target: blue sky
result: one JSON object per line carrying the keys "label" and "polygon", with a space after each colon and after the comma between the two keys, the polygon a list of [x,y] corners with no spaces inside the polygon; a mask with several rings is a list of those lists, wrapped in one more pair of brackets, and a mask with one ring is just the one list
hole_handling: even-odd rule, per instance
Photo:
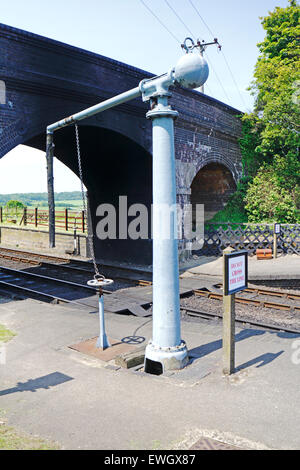
{"label": "blue sky", "polygon": [[[254,67],[258,54],[257,43],[264,38],[264,32],[259,19],[277,6],[286,7],[288,0],[253,0],[249,1],[233,0],[216,0],[209,2],[202,0],[55,0],[48,2],[37,0],[0,0],[0,22],[48,37],[110,57],[156,74],[162,73],[174,66],[181,55],[180,44],[188,35],[211,41],[216,36],[222,45],[224,54],[234,77],[234,82],[222,54],[218,53],[216,46],[206,50],[209,61],[213,66],[204,92],[243,111],[251,110],[254,101],[247,90],[252,79]],[[45,163],[41,153],[20,146],[0,161],[0,193],[35,191],[46,191]],[[62,164],[56,163],[56,191],[80,189],[79,183]],[[171,33],[167,31],[142,3],[149,7]],[[196,7],[206,24],[203,23],[192,4]],[[181,20],[176,16],[168,4],[173,8]],[[18,175],[15,168],[19,168]]]}

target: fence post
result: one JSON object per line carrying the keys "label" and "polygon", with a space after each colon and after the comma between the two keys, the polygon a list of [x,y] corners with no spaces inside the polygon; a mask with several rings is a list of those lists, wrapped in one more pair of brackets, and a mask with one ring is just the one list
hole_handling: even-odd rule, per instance
{"label": "fence post", "polygon": [[0,223],[3,223],[3,208],[4,207],[0,206]]}
{"label": "fence post", "polygon": [[34,208],[34,223],[35,227],[38,227],[38,208],[36,208],[38,207]]}
{"label": "fence post", "polygon": [[68,231],[68,210],[66,207],[65,212],[65,230]]}
{"label": "fence post", "polygon": [[23,221],[25,227],[27,224],[27,207],[24,207],[23,210]]}
{"label": "fence post", "polygon": [[82,227],[82,232],[85,233],[85,215],[84,210],[81,211]]}
{"label": "fence post", "polygon": [[280,234],[281,228],[280,224],[276,223],[275,222],[274,229],[274,239],[273,243],[274,259],[278,258],[277,257],[277,253],[278,239],[278,235]]}

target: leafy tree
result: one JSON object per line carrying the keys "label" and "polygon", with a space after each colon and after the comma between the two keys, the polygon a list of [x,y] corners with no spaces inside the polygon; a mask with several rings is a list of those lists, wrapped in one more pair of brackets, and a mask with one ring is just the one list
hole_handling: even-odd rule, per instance
{"label": "leafy tree", "polygon": [[25,207],[23,203],[19,201],[15,200],[11,200],[6,203],[6,208],[8,212],[14,212],[16,216],[17,215],[19,211],[23,209]]}
{"label": "leafy tree", "polygon": [[[260,207],[254,208],[254,198],[262,202],[267,186],[271,192],[274,202],[280,194],[289,208],[292,203],[294,208],[299,207],[300,169],[299,152],[300,140],[299,136],[300,114],[299,100],[300,76],[300,25],[299,21],[300,11],[299,6],[295,0],[289,0],[289,5],[285,8],[277,8],[266,17],[262,19],[262,24],[266,32],[266,37],[258,46],[260,53],[255,69],[254,76],[250,89],[255,98],[254,113],[243,115],[243,133],[240,143],[243,157],[244,171],[253,181],[249,188],[246,198],[247,204],[246,208],[252,221],[258,221],[267,215],[262,207],[263,215],[259,215]],[[279,209],[273,213],[284,221],[295,221],[295,215],[294,210],[286,212],[286,220]],[[264,173],[267,180],[264,184]],[[273,191],[270,184],[274,184]],[[260,171],[261,166],[265,171]],[[270,212],[268,218],[272,217]]]}
{"label": "leafy tree", "polygon": [[298,217],[296,205],[291,193],[280,185],[276,174],[273,167],[265,164],[260,169],[249,186],[245,199],[246,203],[246,207],[245,207],[249,214],[249,222],[282,222],[293,223],[297,222]]}
{"label": "leafy tree", "polygon": [[24,208],[24,204],[22,202],[15,200],[11,200],[7,202],[6,207],[9,209],[15,209],[17,210],[22,209]]}

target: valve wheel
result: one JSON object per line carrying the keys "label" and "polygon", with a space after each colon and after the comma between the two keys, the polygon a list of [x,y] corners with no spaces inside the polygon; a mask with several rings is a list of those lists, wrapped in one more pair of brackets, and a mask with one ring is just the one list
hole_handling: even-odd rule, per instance
{"label": "valve wheel", "polygon": [[110,279],[106,279],[104,278],[102,279],[94,279],[87,282],[88,285],[92,287],[102,287],[106,286],[111,285],[114,281]]}

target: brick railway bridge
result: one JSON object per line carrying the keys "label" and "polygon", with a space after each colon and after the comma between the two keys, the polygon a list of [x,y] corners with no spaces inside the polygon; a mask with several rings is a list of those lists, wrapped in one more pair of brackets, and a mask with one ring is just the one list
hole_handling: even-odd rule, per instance
{"label": "brick railway bridge", "polygon": [[[0,105],[0,158],[21,143],[45,151],[45,128],[50,124],[115,95],[136,87],[141,80],[154,75],[118,61],[5,25],[0,23],[0,79],[6,84],[6,101]],[[175,89],[170,103],[179,113],[179,117],[175,122],[175,146],[177,170],[177,193],[179,203],[204,203],[206,220],[222,208],[235,189],[242,172],[241,156],[238,143],[241,132],[241,123],[238,116],[241,112],[219,101],[195,91]],[[136,202],[145,204],[150,207],[152,199],[151,123],[144,117],[149,107],[138,99],[80,122],[81,149],[83,164],[84,182],[88,190],[94,229],[97,222],[95,214],[98,205],[106,202],[118,206],[119,195],[128,195],[128,205]],[[151,241],[139,240],[98,240],[95,236],[95,251],[98,259],[135,262],[141,264],[151,264]],[[55,133],[55,156],[78,175],[78,167],[75,144],[74,126],[62,129]]]}

